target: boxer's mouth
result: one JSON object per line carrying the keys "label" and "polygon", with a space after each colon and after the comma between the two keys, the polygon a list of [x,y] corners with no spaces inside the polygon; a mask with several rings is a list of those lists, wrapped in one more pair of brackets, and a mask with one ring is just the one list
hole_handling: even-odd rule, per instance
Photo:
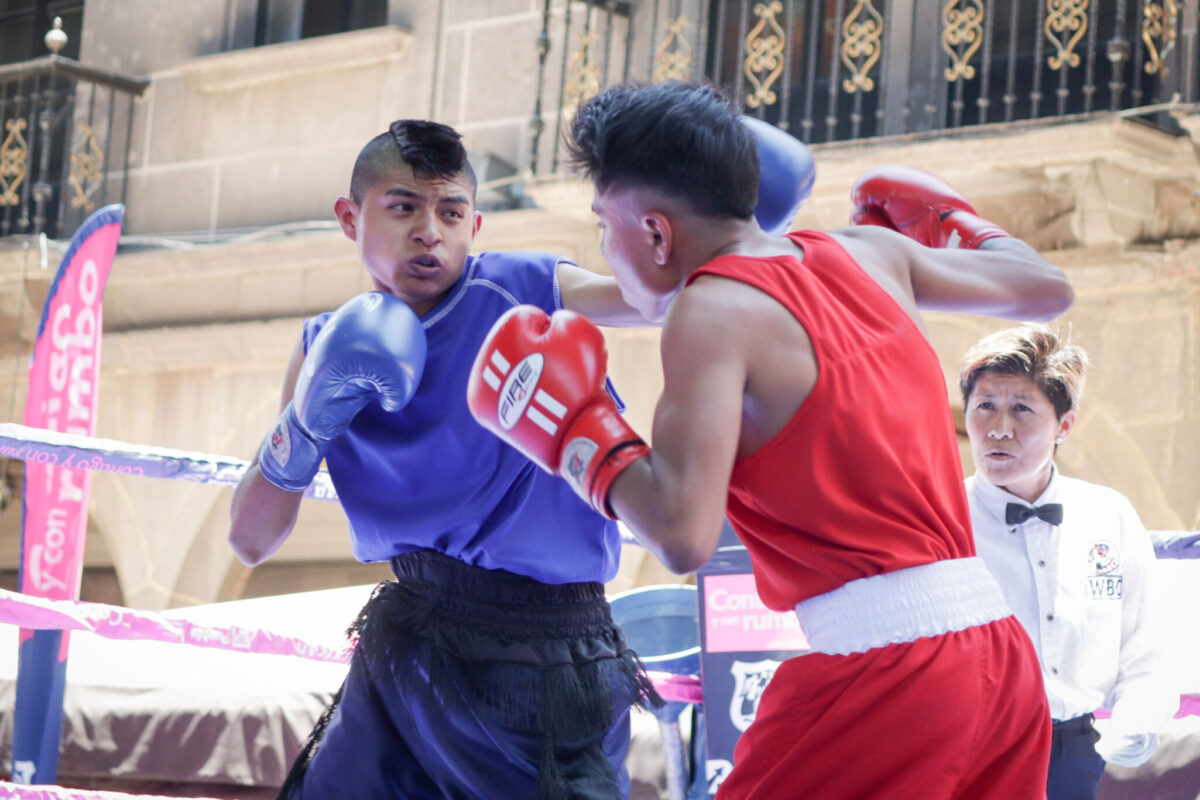
{"label": "boxer's mouth", "polygon": [[430,255],[423,255],[415,258],[411,259],[409,263],[414,266],[420,271],[431,271],[440,269],[442,265],[440,261],[436,256]]}

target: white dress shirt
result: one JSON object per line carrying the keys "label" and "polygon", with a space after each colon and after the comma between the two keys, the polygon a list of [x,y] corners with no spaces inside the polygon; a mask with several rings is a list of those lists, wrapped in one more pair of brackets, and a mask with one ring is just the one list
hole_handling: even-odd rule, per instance
{"label": "white dress shirt", "polygon": [[[1124,735],[1157,732],[1179,707],[1178,684],[1164,657],[1165,627],[1154,574],[1155,556],[1151,541],[1129,500],[1115,490],[1059,475],[1056,468],[1044,493],[1031,505],[975,474],[966,484],[977,551],[1000,584],[1004,596],[1033,641],[1041,665],[1052,719],[1066,720],[1106,707],[1113,713],[1109,728]],[[1016,526],[1005,522],[1007,503],[1038,506],[1048,503],[1063,504],[1062,525],[1054,526],[1035,516]]]}

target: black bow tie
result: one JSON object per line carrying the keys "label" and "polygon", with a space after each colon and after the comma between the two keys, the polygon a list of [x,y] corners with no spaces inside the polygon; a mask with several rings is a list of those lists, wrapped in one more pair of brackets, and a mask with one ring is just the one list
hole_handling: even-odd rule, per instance
{"label": "black bow tie", "polygon": [[1048,503],[1041,506],[1029,506],[1019,503],[1008,503],[1006,507],[1006,524],[1013,525],[1018,525],[1035,516],[1047,523],[1053,525],[1061,525],[1063,518],[1063,506],[1059,503]]}

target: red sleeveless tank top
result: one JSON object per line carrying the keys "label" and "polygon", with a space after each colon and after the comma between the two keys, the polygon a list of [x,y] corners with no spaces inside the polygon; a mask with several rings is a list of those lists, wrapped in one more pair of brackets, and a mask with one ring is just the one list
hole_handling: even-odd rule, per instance
{"label": "red sleeveless tank top", "polygon": [[802,262],[793,257],[753,258],[733,255],[716,258],[688,279],[711,273],[744,282],[766,292],[794,314],[812,340],[818,366],[816,385],[794,416],[766,445],[735,464],[729,487],[727,516],[751,556],[759,595],[767,606],[780,611],[855,579],[940,560],[975,555],[961,462],[943,374],[934,350],[906,312],[831,237],[811,230],[789,234],[805,250]]}

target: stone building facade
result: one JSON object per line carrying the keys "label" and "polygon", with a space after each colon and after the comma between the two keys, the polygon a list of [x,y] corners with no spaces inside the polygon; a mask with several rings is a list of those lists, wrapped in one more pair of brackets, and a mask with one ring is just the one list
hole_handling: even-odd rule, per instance
{"label": "stone building facade", "polygon": [[[151,81],[136,102],[125,183],[126,236],[106,288],[98,437],[249,458],[278,411],[280,380],[304,317],[336,306],[370,286],[331,216],[359,147],[394,118],[429,117],[458,127],[484,176],[485,218],[477,249],[553,250],[603,273],[587,186],[553,166],[558,99],[562,94],[566,48],[552,36],[540,64],[538,39],[584,3],[561,0],[398,0],[350,4],[376,25],[302,39],[303,1],[272,2],[268,18],[252,0],[86,0],[80,61]],[[1077,290],[1077,305],[1059,322],[1094,360],[1077,430],[1060,453],[1064,472],[1115,487],[1130,497],[1150,529],[1200,529],[1200,114],[1185,102],[1172,108],[1175,131],[1120,112],[1034,125],[992,125],[954,133],[815,144],[818,183],[794,226],[827,229],[847,223],[850,185],[861,172],[883,163],[903,163],[937,172],[975,202],[981,213],[1032,244],[1067,271]],[[149,609],[377,580],[386,570],[352,561],[344,517],[335,503],[306,500],[296,532],[270,562],[252,571],[237,563],[227,545],[230,491],[221,487],[97,474],[93,483],[83,596]],[[19,422],[25,366],[36,323],[60,249],[25,236],[0,239],[0,402]],[[647,434],[661,382],[655,330],[608,331],[612,372],[636,428]],[[975,317],[930,314],[930,327],[958,422],[957,358],[978,337],[1006,323]],[[14,586],[20,535],[20,463],[6,465],[17,495],[0,516],[0,578]],[[634,546],[627,548],[615,588],[679,580]],[[653,40],[619,37],[611,61],[628,64],[631,77],[652,80]],[[664,33],[673,2],[630,5],[630,24]]]}

